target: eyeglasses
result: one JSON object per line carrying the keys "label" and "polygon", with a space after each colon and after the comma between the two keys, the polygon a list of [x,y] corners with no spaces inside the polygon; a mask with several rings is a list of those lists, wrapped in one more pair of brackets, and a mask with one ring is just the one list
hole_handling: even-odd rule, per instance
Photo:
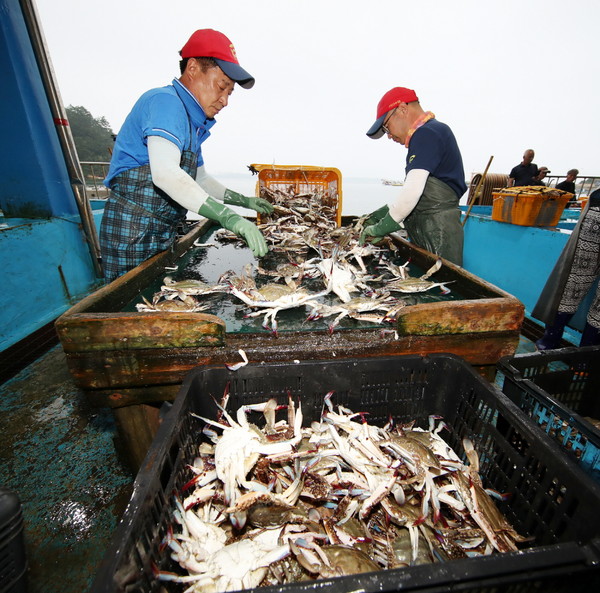
{"label": "eyeglasses", "polygon": [[385,134],[387,135],[391,135],[391,133],[388,127],[387,127],[397,108],[397,107],[393,109],[389,116],[382,125],[382,129]]}

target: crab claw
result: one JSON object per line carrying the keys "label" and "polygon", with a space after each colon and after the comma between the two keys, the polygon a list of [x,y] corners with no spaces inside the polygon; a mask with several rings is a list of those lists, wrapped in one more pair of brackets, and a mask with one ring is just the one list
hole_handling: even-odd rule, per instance
{"label": "crab claw", "polygon": [[324,397],[324,402],[327,406],[330,412],[333,412],[333,405],[331,401],[334,391],[332,390],[326,393]]}
{"label": "crab claw", "polygon": [[395,423],[392,415],[391,412],[388,416],[388,420],[386,424],[384,425],[383,429],[386,431],[391,431],[393,428]]}
{"label": "crab claw", "polygon": [[225,363],[225,366],[230,370],[235,371],[244,366],[248,364],[248,362],[249,362],[244,350],[240,349],[238,351],[244,361],[236,363],[235,364],[231,364]]}
{"label": "crab claw", "polygon": [[181,487],[181,491],[184,492],[186,491],[193,486],[196,482],[202,478],[202,474],[197,474],[191,479],[187,482]]}
{"label": "crab claw", "polygon": [[442,420],[443,417],[439,415],[430,414],[428,417],[429,431],[432,432],[435,430],[435,421],[438,420]]}
{"label": "crab claw", "polygon": [[230,521],[234,528],[238,530],[243,529],[246,523],[247,519],[247,515],[246,511],[239,511],[237,512],[231,513],[230,517]]}
{"label": "crab claw", "polygon": [[167,533],[163,539],[159,544],[159,551],[163,551],[168,548],[169,544],[169,543],[173,538],[173,530],[172,525],[169,525],[167,529]]}
{"label": "crab claw", "polygon": [[207,425],[202,429],[202,434],[209,438],[214,444],[218,438],[217,432],[213,430]]}
{"label": "crab claw", "polygon": [[497,500],[504,502],[510,501],[512,497],[512,493],[501,493],[495,490],[491,489],[485,489],[485,492],[491,497]]}

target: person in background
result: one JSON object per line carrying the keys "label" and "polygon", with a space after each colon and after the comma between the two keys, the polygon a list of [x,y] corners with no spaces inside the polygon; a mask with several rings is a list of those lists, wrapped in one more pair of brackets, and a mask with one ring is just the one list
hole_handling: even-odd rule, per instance
{"label": "person in background", "polygon": [[[555,349],[559,347],[565,327],[576,312],[591,288],[598,281],[600,274],[600,190],[596,190],[590,196],[589,201],[559,258],[532,312],[532,316],[546,323],[544,336],[535,343],[539,350]],[[600,345],[600,284],[597,285],[595,296],[587,313],[586,322],[579,346]]]}
{"label": "person in background", "polygon": [[532,181],[538,174],[538,166],[532,162],[536,154],[533,149],[527,149],[524,153],[522,162],[511,170],[508,181],[508,187],[532,185]]}
{"label": "person in background", "polygon": [[575,196],[575,181],[579,173],[578,169],[572,169],[567,172],[566,179],[560,183],[556,185],[556,188],[573,194]]}
{"label": "person in background", "polygon": [[547,174],[551,172],[547,167],[543,166],[539,168],[538,173],[533,179],[530,185],[537,186],[544,186],[546,185],[544,181],[543,181]]}
{"label": "person in background", "polygon": [[400,193],[394,202],[370,214],[365,220],[361,240],[361,244],[369,237],[380,237],[400,229],[400,223],[403,222],[411,242],[458,265],[463,265],[463,228],[460,221],[459,199],[467,190],[462,159],[456,140],[449,126],[437,120],[432,112],[423,110],[415,91],[404,87],[396,87],[385,93],[378,104],[376,120],[367,133],[370,138],[377,139],[387,133],[388,138],[408,148],[406,160],[406,178]]}
{"label": "person in background", "polygon": [[212,220],[245,239],[255,256],[263,256],[267,251],[267,244],[257,226],[231,210],[225,204],[245,207],[261,213],[271,213],[272,205],[264,199],[244,196],[224,186],[206,172],[201,148],[216,123],[215,116],[227,105],[236,83],[247,90],[254,85],[255,79],[240,66],[233,44],[223,33],[210,29],[196,30],[180,51],[180,77],[167,86],[149,90],[140,97],[131,110],[117,136],[105,184],[111,191],[105,208],[100,231],[100,241],[105,280],[112,281],[154,255],[169,248],[175,242],[177,225],[192,211]]}

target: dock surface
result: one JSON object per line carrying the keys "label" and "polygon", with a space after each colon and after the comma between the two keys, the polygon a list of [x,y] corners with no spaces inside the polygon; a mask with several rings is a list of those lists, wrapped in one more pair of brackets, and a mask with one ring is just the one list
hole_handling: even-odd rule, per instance
{"label": "dock surface", "polygon": [[0,386],[0,416],[3,420],[0,435],[0,484],[16,493],[21,501],[28,568],[27,577],[28,593],[80,593],[89,589],[109,541],[129,498],[134,477],[119,454],[112,411],[107,408],[93,408],[74,385],[61,346],[56,346],[9,381]]}

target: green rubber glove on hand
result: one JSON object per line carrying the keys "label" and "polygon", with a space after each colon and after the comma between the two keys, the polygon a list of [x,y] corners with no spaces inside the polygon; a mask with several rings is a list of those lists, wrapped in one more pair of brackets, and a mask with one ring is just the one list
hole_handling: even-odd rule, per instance
{"label": "green rubber glove on hand", "polygon": [[388,213],[375,224],[365,227],[360,237],[360,243],[361,245],[365,243],[367,237],[382,237],[401,228],[399,223],[397,223]]}
{"label": "green rubber glove on hand", "polygon": [[370,226],[375,224],[379,222],[385,215],[389,213],[389,209],[388,205],[384,205],[384,206],[373,212],[367,216],[364,222],[364,227]]}
{"label": "green rubber glove on hand", "polygon": [[267,253],[268,249],[266,242],[261,232],[256,225],[237,214],[216,200],[209,196],[199,210],[198,214],[217,222],[223,227],[229,230],[244,239],[256,257],[262,257]]}
{"label": "green rubber glove on hand", "polygon": [[240,194],[229,189],[226,189],[224,197],[224,204],[239,206],[252,209],[261,214],[271,214],[273,211],[273,205],[265,199],[254,197],[247,197]]}

